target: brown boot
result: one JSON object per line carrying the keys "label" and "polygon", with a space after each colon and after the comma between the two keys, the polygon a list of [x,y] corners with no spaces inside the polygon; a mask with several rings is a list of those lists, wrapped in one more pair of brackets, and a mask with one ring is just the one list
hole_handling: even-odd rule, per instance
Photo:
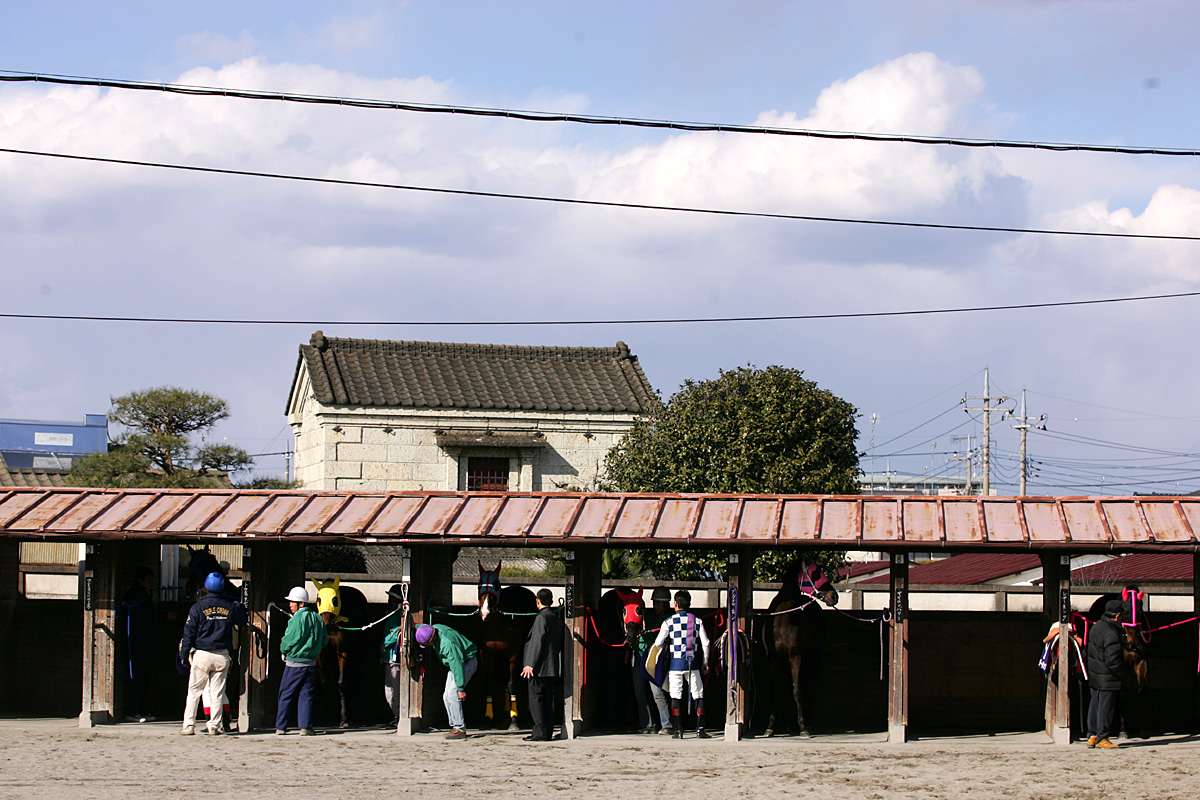
{"label": "brown boot", "polygon": [[1096,745],[1097,745],[1098,737],[1094,735],[1090,735],[1087,740],[1086,745],[1088,749],[1095,749]]}
{"label": "brown boot", "polygon": [[1112,741],[1106,737],[1101,739],[1097,742],[1096,747],[1104,749],[1115,749],[1120,746]]}

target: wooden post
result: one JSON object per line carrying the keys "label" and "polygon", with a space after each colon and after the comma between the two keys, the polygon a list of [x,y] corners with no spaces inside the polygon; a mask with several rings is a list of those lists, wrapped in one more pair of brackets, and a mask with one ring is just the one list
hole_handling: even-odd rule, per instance
{"label": "wooden post", "polygon": [[[399,705],[396,734],[403,737],[410,737],[422,729],[422,687],[419,667],[411,670],[406,661],[401,668],[399,682],[395,690],[399,693]],[[403,551],[402,583],[408,586],[409,613],[401,618],[403,641],[414,647],[412,640],[418,620],[424,620],[420,548],[406,546]]]}
{"label": "wooden post", "polygon": [[[1042,592],[1043,630],[1048,631],[1051,625],[1058,620],[1058,610],[1059,558],[1057,554],[1041,553],[1040,558],[1042,569]],[[1047,679],[1046,685],[1044,713],[1044,727],[1046,734],[1054,739],[1057,690],[1057,681]]]}
{"label": "wooden post", "polygon": [[[430,609],[449,609],[453,603],[453,564],[459,548],[440,545],[414,545],[409,547],[412,576],[410,601],[414,626],[425,623],[446,622],[447,618],[439,618]],[[408,706],[408,733],[398,730],[403,735],[410,735],[427,727],[430,719],[443,712],[442,695],[444,685],[428,672],[424,675],[410,675]],[[483,686],[483,675],[478,674],[476,686]],[[469,685],[466,690],[470,693],[474,689]]]}
{"label": "wooden post", "polygon": [[20,684],[17,678],[19,671],[18,645],[14,631],[17,605],[20,593],[20,542],[14,539],[2,539],[0,543],[0,652],[7,653],[11,656],[0,661],[0,713],[4,713],[16,704]]}
{"label": "wooden post", "polygon": [[1059,565],[1057,585],[1058,603],[1058,617],[1060,636],[1059,643],[1055,697],[1053,738],[1054,744],[1067,745],[1071,744],[1070,662],[1073,645],[1070,640],[1071,605],[1071,555],[1059,555]]}
{"label": "wooden post", "polygon": [[588,612],[598,606],[600,596],[602,551],[600,547],[584,546],[567,551],[567,562],[565,592],[565,618],[568,641],[564,644],[563,709],[563,737],[574,740],[584,732],[589,713],[602,698],[588,695],[586,664],[587,650],[585,643],[589,632]]}
{"label": "wooden post", "polygon": [[753,608],[753,568],[755,553],[752,547],[730,552],[727,573],[727,596],[726,600],[727,632],[725,651],[723,655],[726,666],[726,714],[724,738],[726,742],[737,742],[747,733],[749,721],[746,717],[746,701],[743,681],[746,676],[741,675],[739,631],[741,622],[748,618]]}
{"label": "wooden post", "polygon": [[243,565],[242,602],[247,612],[248,630],[242,632],[239,643],[241,676],[238,723],[239,732],[247,732],[266,726],[273,726],[280,676],[283,666],[278,650],[288,619],[284,613],[270,608],[270,604],[286,609],[285,597],[290,588],[304,584],[304,545],[290,542],[248,542],[243,548]]}
{"label": "wooden post", "polygon": [[84,607],[83,615],[84,641],[82,688],[82,707],[79,719],[79,727],[91,727],[113,721],[115,714],[116,626],[116,544],[109,542],[88,544],[83,577]]}
{"label": "wooden post", "polygon": [[[1200,616],[1200,553],[1193,553],[1193,615]],[[1195,721],[1200,722],[1200,662],[1196,666],[1197,671],[1193,676],[1193,709]]]}
{"label": "wooden post", "polygon": [[907,736],[908,710],[908,584],[909,558],[907,553],[893,553],[890,560],[890,605],[891,615],[890,630],[891,636],[888,703],[888,741],[892,743],[905,743]]}

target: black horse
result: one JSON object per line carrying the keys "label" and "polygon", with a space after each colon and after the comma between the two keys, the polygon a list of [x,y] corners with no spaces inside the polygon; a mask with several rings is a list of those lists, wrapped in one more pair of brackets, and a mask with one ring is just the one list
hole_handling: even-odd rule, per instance
{"label": "black horse", "polygon": [[791,564],[783,576],[782,586],[768,607],[768,622],[765,628],[765,643],[771,677],[773,705],[765,735],[769,737],[786,730],[787,720],[778,714],[788,701],[783,689],[790,687],[791,703],[794,707],[799,736],[806,738],[810,736],[804,715],[804,695],[810,695],[816,679],[824,633],[824,621],[818,600],[832,606],[838,602],[838,593],[812,558]]}

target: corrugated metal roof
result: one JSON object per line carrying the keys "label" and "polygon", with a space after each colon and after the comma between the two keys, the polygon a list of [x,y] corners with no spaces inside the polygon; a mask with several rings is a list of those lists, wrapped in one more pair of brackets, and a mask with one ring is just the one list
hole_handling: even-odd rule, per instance
{"label": "corrugated metal roof", "polygon": [[1139,553],[1120,557],[1083,567],[1072,569],[1072,582],[1076,584],[1102,584],[1119,585],[1144,582],[1191,582],[1193,575],[1193,557],[1186,553]]}
{"label": "corrugated metal roof", "polygon": [[456,493],[426,492],[395,494],[277,490],[177,490],[150,489],[0,488],[0,534],[7,537],[90,539],[142,537],[164,540],[287,538],[309,541],[325,540],[485,542],[496,547],[522,543],[581,542],[610,543],[619,546],[642,544],[776,545],[859,550],[930,549],[996,550],[1069,549],[1078,552],[1200,550],[1195,531],[1200,527],[1200,498],[992,498],[538,493]]}
{"label": "corrugated metal roof", "polygon": [[[1040,556],[1030,553],[967,553],[912,566],[909,571],[909,584],[914,585],[974,585],[988,583],[1000,578],[1041,567]],[[888,575],[861,580],[860,584],[887,584],[890,580]]]}

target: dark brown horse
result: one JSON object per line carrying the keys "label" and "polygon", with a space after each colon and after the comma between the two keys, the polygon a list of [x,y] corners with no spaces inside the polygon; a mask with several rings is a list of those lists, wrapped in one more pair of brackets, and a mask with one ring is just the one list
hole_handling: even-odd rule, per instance
{"label": "dark brown horse", "polygon": [[807,559],[790,565],[783,578],[782,586],[768,607],[768,622],[765,628],[765,643],[771,677],[773,704],[765,735],[769,737],[786,730],[788,718],[779,716],[780,712],[789,701],[784,690],[790,686],[790,704],[794,706],[799,736],[806,738],[810,736],[804,714],[804,695],[815,682],[823,639],[824,621],[818,600],[834,607],[839,595],[814,560]]}
{"label": "dark brown horse", "polygon": [[534,615],[537,611],[534,594],[527,588],[518,586],[502,587],[499,580],[502,562],[498,562],[495,570],[485,570],[480,561],[479,565],[480,669],[486,685],[485,717],[498,727],[503,727],[505,718],[501,701],[506,699],[508,730],[518,730],[517,687],[524,643]]}
{"label": "dark brown horse", "polygon": [[337,691],[339,715],[339,726],[344,729],[350,727],[347,705],[346,676],[354,658],[353,642],[343,626],[358,617],[366,606],[365,596],[359,591],[350,587],[342,588],[338,576],[324,582],[314,579],[317,590],[317,609],[325,625],[329,640],[318,661],[323,686],[334,685]]}

